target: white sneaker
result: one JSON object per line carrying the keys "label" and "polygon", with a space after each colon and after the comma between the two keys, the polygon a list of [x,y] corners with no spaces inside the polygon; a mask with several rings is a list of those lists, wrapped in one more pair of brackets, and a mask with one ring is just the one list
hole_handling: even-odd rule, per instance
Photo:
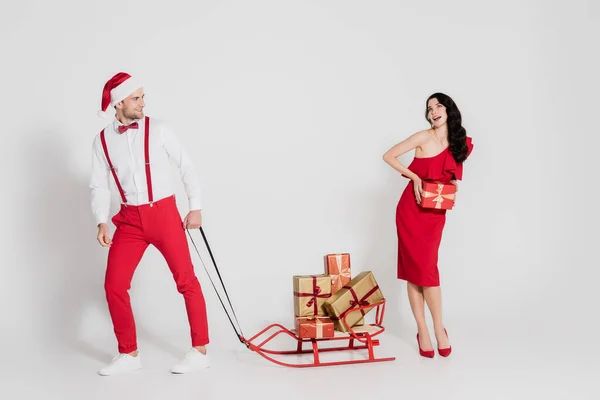
{"label": "white sneaker", "polygon": [[195,348],[191,348],[186,354],[183,360],[174,365],[171,369],[171,372],[175,374],[183,374],[191,371],[210,367],[210,360],[208,354],[203,354]]}
{"label": "white sneaker", "polygon": [[108,376],[120,373],[135,371],[141,369],[141,362],[139,352],[136,357],[126,354],[120,353],[112,359],[111,363],[104,367],[99,370],[97,374],[104,376]]}

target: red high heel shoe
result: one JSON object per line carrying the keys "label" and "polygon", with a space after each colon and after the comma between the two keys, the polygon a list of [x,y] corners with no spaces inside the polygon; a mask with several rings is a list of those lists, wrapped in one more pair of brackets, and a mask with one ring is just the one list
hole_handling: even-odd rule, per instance
{"label": "red high heel shoe", "polygon": [[[440,356],[444,357],[448,357],[450,354],[452,350],[452,349],[451,345],[450,347],[441,349],[438,346],[438,352]],[[448,335],[446,330],[444,327],[444,331],[447,337],[448,337]]]}
{"label": "red high heel shoe", "polygon": [[419,336],[417,333],[417,336],[416,336],[419,348],[419,352],[421,356],[428,358],[433,358],[434,356],[434,350],[425,351],[421,349],[420,344]]}

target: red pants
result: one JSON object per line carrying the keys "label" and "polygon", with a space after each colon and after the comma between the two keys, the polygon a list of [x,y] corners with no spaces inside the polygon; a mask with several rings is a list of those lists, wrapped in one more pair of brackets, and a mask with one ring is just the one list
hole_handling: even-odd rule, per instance
{"label": "red pants", "polygon": [[137,350],[136,329],[128,292],[134,272],[148,246],[152,243],[164,257],[173,275],[178,290],[184,297],[191,333],[192,346],[201,346],[209,343],[207,317],[205,301],[198,279],[195,275],[184,227],[173,196],[154,202],[153,205],[129,206],[122,205],[119,213],[111,219],[117,228],[109,251],[105,282],[106,297],[120,353],[129,353]]}

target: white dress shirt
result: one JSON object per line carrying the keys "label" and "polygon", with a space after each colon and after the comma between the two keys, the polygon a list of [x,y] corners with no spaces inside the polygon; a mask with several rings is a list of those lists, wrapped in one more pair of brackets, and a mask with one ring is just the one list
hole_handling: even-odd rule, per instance
{"label": "white dress shirt", "polygon": [[[201,210],[201,190],[196,173],[189,158],[172,130],[160,120],[150,118],[149,147],[149,153],[153,198],[155,202],[174,194],[172,183],[172,168],[170,161],[178,167],[188,198],[190,210]],[[149,203],[149,196],[146,177],[144,146],[145,128],[145,118],[136,121],[139,125],[138,129],[129,129],[124,134],[119,133],[118,128],[122,123],[116,120],[105,128],[105,139],[109,156],[125,195],[128,205],[140,205]],[[90,188],[92,189],[91,206],[97,224],[106,223],[109,218],[111,199],[110,181],[114,179],[104,152],[99,132],[93,141],[93,152]]]}

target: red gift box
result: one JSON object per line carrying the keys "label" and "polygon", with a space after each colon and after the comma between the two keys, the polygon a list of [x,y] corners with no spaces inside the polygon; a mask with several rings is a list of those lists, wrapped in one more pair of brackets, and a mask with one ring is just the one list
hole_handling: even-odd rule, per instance
{"label": "red gift box", "polygon": [[327,254],[325,257],[325,274],[331,276],[332,288],[331,293],[334,293],[348,283],[351,279],[350,253],[342,253],[340,254]]}
{"label": "red gift box", "polygon": [[330,338],[335,336],[334,322],[329,318],[325,317],[308,316],[310,317],[295,317],[295,326],[297,334],[299,338]]}
{"label": "red gift box", "polygon": [[451,183],[443,184],[439,182],[426,181],[422,181],[423,192],[421,195],[421,207],[435,209],[444,209],[449,210],[453,208],[457,186]]}

